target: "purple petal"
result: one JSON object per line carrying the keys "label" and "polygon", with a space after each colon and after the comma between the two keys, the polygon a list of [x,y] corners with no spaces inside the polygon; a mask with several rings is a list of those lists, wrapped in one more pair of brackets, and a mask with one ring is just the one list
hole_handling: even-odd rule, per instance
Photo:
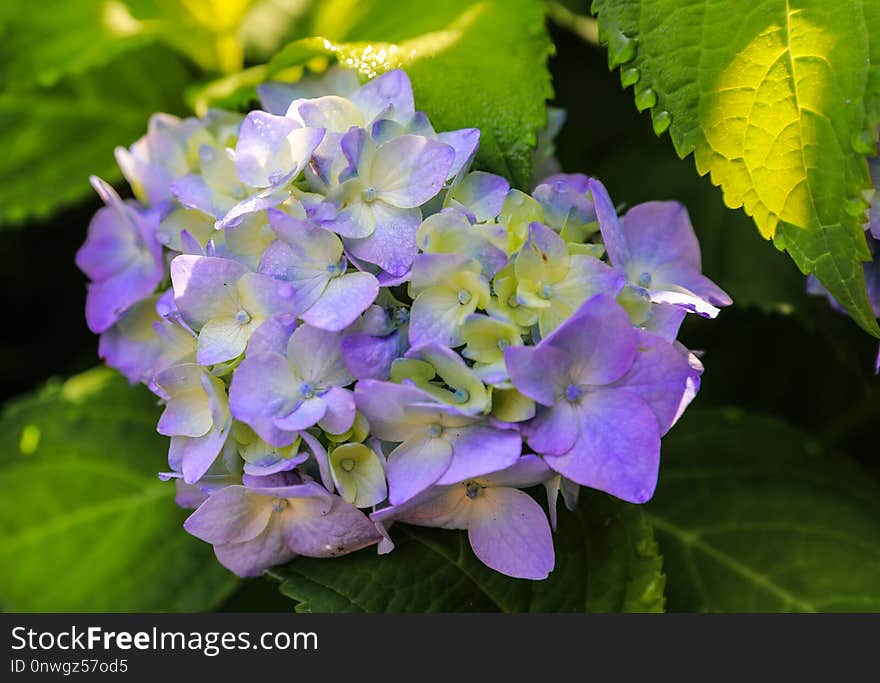
{"label": "purple petal", "polygon": [[417,209],[399,209],[377,200],[372,206],[376,221],[375,230],[371,235],[363,239],[344,239],[345,247],[356,258],[379,266],[393,276],[404,275],[410,268],[419,250],[416,240],[416,234],[421,221],[421,212]]}
{"label": "purple petal", "polygon": [[538,347],[513,346],[507,347],[504,351],[504,359],[512,383],[521,393],[546,406],[553,405],[570,380],[568,376],[569,368],[572,362],[570,356],[563,351],[541,343]]}
{"label": "purple petal", "polygon": [[452,444],[441,438],[421,437],[404,442],[392,451],[386,463],[386,472],[389,488],[389,500],[392,505],[401,504],[423,491],[436,482],[447,471],[452,461],[453,451]]}
{"label": "purple petal", "polygon": [[344,363],[341,348],[342,334],[335,332],[331,332],[303,324],[291,335],[287,351],[288,360],[293,371],[303,380],[316,385],[344,387],[351,384],[353,380]]}
{"label": "purple petal", "polygon": [[447,288],[431,287],[417,295],[411,308],[409,334],[410,344],[415,347],[434,343],[452,348],[459,346],[463,343],[460,322],[462,306],[455,291]]}
{"label": "purple petal", "polygon": [[[880,198],[874,195],[869,212],[869,229],[872,236],[876,239],[880,240]],[[869,158],[868,163],[869,171],[873,187],[876,192],[880,192],[880,158],[876,157]]]}
{"label": "purple petal", "polygon": [[296,440],[298,434],[280,429],[275,424],[275,417],[289,413],[297,398],[296,394],[297,384],[290,370],[287,360],[282,354],[267,353],[246,357],[234,372],[229,391],[230,411],[235,418],[249,425],[266,442],[277,447],[288,446]]}
{"label": "purple petal", "polygon": [[247,115],[242,123],[236,145],[234,158],[237,173],[241,181],[253,187],[266,187],[274,184],[269,179],[269,166],[277,157],[289,134],[299,127],[296,122],[283,116],[277,116],[261,111],[252,111]]}
{"label": "purple petal", "polygon": [[557,174],[549,177],[536,186],[533,195],[543,207],[547,223],[556,229],[562,229],[570,220],[584,225],[596,220],[596,213],[593,203],[586,195],[590,178],[582,174]]}
{"label": "purple petal", "polygon": [[207,366],[235,359],[243,353],[246,347],[249,334],[247,327],[240,324],[233,318],[211,319],[203,325],[198,338],[197,361],[200,365]]}
{"label": "purple petal", "polygon": [[293,101],[303,96],[302,90],[297,83],[290,83],[269,81],[259,84],[256,88],[261,107],[265,111],[278,116],[284,116]]}
{"label": "purple petal", "polygon": [[671,290],[653,289],[649,293],[651,302],[657,304],[670,305],[680,307],[686,311],[694,313],[706,318],[715,318],[720,311],[717,307],[706,302],[703,298],[684,292]]}
{"label": "purple petal", "polygon": [[448,173],[447,177],[452,177],[456,175],[469,163],[476,153],[479,144],[480,136],[480,130],[475,128],[469,128],[439,133],[435,138],[440,142],[448,145],[453,148],[455,153],[453,163]]}
{"label": "purple petal", "polygon": [[510,188],[509,182],[503,177],[493,174],[476,171],[466,175],[453,191],[454,198],[464,206],[473,217],[473,222],[481,223],[493,219],[499,215],[502,209],[504,201]]}
{"label": "purple petal", "polygon": [[258,327],[251,336],[248,342],[246,353],[247,357],[263,353],[274,353],[284,355],[291,335],[298,325],[295,317],[291,315],[272,316]]}
{"label": "purple petal", "polygon": [[188,483],[194,483],[200,480],[212,466],[223,447],[231,426],[231,420],[227,420],[223,425],[216,425],[206,434],[200,437],[172,436],[169,452],[169,462],[180,462],[184,481]]}
{"label": "purple petal", "polygon": [[132,383],[149,381],[152,377],[152,372],[161,352],[159,338],[154,334],[153,323],[158,321],[153,298],[138,303],[124,313],[116,324],[100,336],[98,351],[99,356],[109,366],[119,371]]}
{"label": "purple petal", "polygon": [[682,287],[715,306],[721,307],[731,305],[733,301],[728,294],[708,278],[697,271],[681,268],[677,268],[671,272],[661,269],[655,272],[657,279],[661,281],[665,280],[672,284]]}
{"label": "purple petal", "polygon": [[239,576],[246,578],[260,576],[267,568],[290,561],[297,554],[288,548],[284,540],[281,527],[281,520],[273,516],[265,530],[260,534],[251,540],[241,543],[217,544],[214,548],[216,556],[221,564]]}
{"label": "purple petal", "polygon": [[247,216],[256,212],[275,207],[287,200],[290,195],[289,191],[281,188],[269,187],[239,202],[223,212],[215,223],[215,228],[219,230],[237,225]]}
{"label": "purple petal", "polygon": [[138,253],[138,239],[139,233],[134,222],[133,210],[123,204],[121,209],[117,206],[105,206],[97,211],[89,224],[87,239],[76,255],[76,264],[92,281],[104,280],[126,269]]}
{"label": "purple petal", "polygon": [[600,181],[590,177],[589,182],[589,190],[592,196],[604,244],[611,264],[624,269],[632,260],[623,230],[615,208],[605,187]]}
{"label": "purple petal", "polygon": [[323,417],[327,410],[327,406],[324,400],[318,397],[314,397],[300,402],[289,414],[274,418],[274,425],[278,428],[285,431],[294,432],[303,430],[314,425]]}
{"label": "purple petal", "polygon": [[544,511],[528,494],[513,488],[487,488],[474,501],[468,532],[471,547],[479,559],[491,568],[511,577],[538,580],[545,579],[554,568],[555,560],[551,531]]}
{"label": "purple petal", "polygon": [[597,385],[609,384],[620,378],[631,367],[637,348],[636,334],[628,314],[612,297],[600,294],[585,302],[575,314],[541,342],[540,346],[548,346],[564,351],[571,359],[572,380],[582,384]]}
{"label": "purple petal", "polygon": [[304,442],[313,456],[318,467],[322,483],[326,490],[331,492],[334,490],[334,486],[328,454],[326,450],[317,438],[307,431],[303,431],[301,435]]}
{"label": "purple petal", "polygon": [[194,536],[212,544],[223,543],[238,543],[253,539],[265,529],[269,521],[272,509],[270,500],[254,493],[243,486],[233,485],[222,489],[208,497],[184,523],[185,530]]}
{"label": "purple petal", "polygon": [[208,494],[202,491],[199,485],[187,484],[180,478],[176,478],[175,483],[176,491],[175,502],[179,507],[187,509],[194,509],[200,506],[207,498]]}
{"label": "purple petal", "polygon": [[386,525],[395,520],[417,525],[450,529],[467,529],[471,510],[470,500],[466,497],[466,488],[460,484],[451,486],[433,486],[400,505],[393,505],[374,512],[370,518],[378,524]]}
{"label": "purple petal", "polygon": [[527,488],[548,480],[556,475],[539,456],[528,454],[517,459],[514,464],[504,470],[480,477],[481,482],[496,487]]}
{"label": "purple petal", "polygon": [[213,424],[213,418],[209,396],[202,390],[201,381],[203,370],[194,364],[183,364],[166,368],[155,377],[155,384],[167,402],[164,410],[158,421],[157,430],[165,436],[184,436],[197,437],[206,434]]}
{"label": "purple petal", "polygon": [[209,216],[216,217],[223,212],[223,208],[215,206],[214,195],[202,176],[191,174],[177,179],[171,185],[171,192],[180,204],[186,208],[200,211]]}
{"label": "purple petal", "polygon": [[671,428],[696,395],[700,385],[701,367],[693,365],[687,356],[670,343],[658,336],[647,332],[639,331],[639,351],[629,372],[612,386],[624,388],[637,394],[649,405],[658,420],[661,436]]}
{"label": "purple petal", "polygon": [[414,99],[411,84],[407,75],[401,70],[395,69],[372,79],[349,97],[356,104],[363,114],[365,121],[370,122],[380,114],[387,111],[389,106],[393,108],[392,115],[402,115],[414,113]]}
{"label": "purple petal", "polygon": [[324,501],[319,499],[298,499],[292,502],[290,510],[283,515],[284,537],[288,546],[300,555],[312,557],[334,557],[350,553],[378,542],[381,537],[375,527],[362,512],[338,496],[327,494],[332,502],[330,509],[326,509]]}
{"label": "purple petal", "polygon": [[545,460],[550,467],[564,476],[582,485],[601,490],[628,502],[643,503],[650,499],[656,486],[659,465],[660,441],[657,419],[648,405],[635,394],[620,390],[606,391],[602,390],[589,394],[582,399],[578,411],[578,438],[572,448],[563,455],[546,455]]}
{"label": "purple petal", "polygon": [[663,304],[656,304],[651,307],[650,316],[643,326],[647,330],[665,339],[670,342],[674,341],[677,336],[682,323],[687,314],[685,310],[678,306]]}
{"label": "purple petal", "polygon": [[[622,232],[627,245],[630,261],[641,265],[660,266],[670,262],[687,266],[698,273],[701,269],[701,259],[699,245],[686,209],[682,203],[670,201],[651,201],[634,206],[623,217],[621,222]],[[617,265],[612,256],[612,263]]]}
{"label": "purple petal", "polygon": [[420,431],[419,425],[414,425],[408,414],[408,409],[414,404],[432,402],[431,396],[412,385],[368,380],[360,380],[355,387],[355,399],[358,410],[362,412],[368,421],[373,435],[382,440],[394,442],[401,442]]}
{"label": "purple petal", "polygon": [[171,263],[170,270],[177,308],[189,324],[200,327],[210,319],[232,314],[237,311],[226,292],[235,291],[238,280],[247,272],[247,268],[238,262],[228,259],[188,255],[179,255]]}
{"label": "purple petal", "polygon": [[376,151],[371,170],[371,182],[375,188],[378,198],[394,207],[403,208],[417,208],[436,195],[444,185],[455,157],[455,152],[451,146],[421,136],[404,135],[393,139],[379,146]]}
{"label": "purple petal", "polygon": [[86,321],[90,330],[95,333],[103,333],[117,322],[125,311],[152,294],[162,278],[161,265],[151,261],[141,260],[135,262],[129,267],[102,281],[89,284],[86,305]]}
{"label": "purple petal", "polygon": [[459,428],[447,428],[444,433],[444,437],[452,445],[453,459],[445,473],[435,482],[439,485],[454,484],[468,479],[501,471],[513,465],[520,457],[522,449],[522,437],[518,431],[496,429],[487,424],[480,423]]}
{"label": "purple petal", "polygon": [[244,473],[252,476],[263,477],[271,475],[290,471],[308,460],[308,454],[304,453],[300,453],[290,458],[281,458],[274,463],[266,464],[258,464],[246,462],[244,465]]}
{"label": "purple petal", "polygon": [[264,319],[277,315],[293,315],[295,308],[295,292],[290,283],[283,282],[261,273],[245,273],[238,282],[238,292],[243,308],[252,315]]}
{"label": "purple petal", "polygon": [[371,336],[363,333],[355,333],[348,336],[342,341],[342,352],[346,366],[356,379],[366,379],[387,380],[390,376],[390,372],[393,361],[402,355],[400,334],[397,330],[384,337]]}
{"label": "purple petal", "polygon": [[321,397],[326,405],[326,412],[320,420],[320,426],[327,432],[333,434],[342,434],[351,428],[355,418],[356,409],[353,393],[349,390],[336,387],[332,387]]}
{"label": "purple petal", "polygon": [[340,331],[352,324],[374,301],[379,291],[379,284],[376,278],[368,273],[358,272],[341,275],[330,280],[320,297],[308,310],[301,314],[303,321],[315,327],[332,331]]}
{"label": "purple petal", "polygon": [[535,418],[524,427],[529,446],[537,453],[543,455],[560,455],[569,451],[578,439],[578,412],[576,407],[561,397],[556,404],[551,407],[539,410]]}
{"label": "purple petal", "polygon": [[277,186],[292,179],[303,169],[324,135],[324,130],[319,128],[301,127],[293,120],[284,116],[276,116],[260,111],[253,111],[246,116],[241,126],[234,157],[236,170],[241,181],[253,187]]}

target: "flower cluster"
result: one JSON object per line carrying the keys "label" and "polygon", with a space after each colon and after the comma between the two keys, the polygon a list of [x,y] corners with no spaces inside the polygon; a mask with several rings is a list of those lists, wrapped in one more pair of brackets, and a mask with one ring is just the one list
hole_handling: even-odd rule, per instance
{"label": "flower cluster", "polygon": [[[701,273],[699,247],[684,206],[674,202],[641,203],[620,217],[601,182],[583,175],[552,174],[526,194],[495,174],[469,170],[480,140],[476,128],[437,133],[415,103],[406,74],[393,70],[362,85],[351,72],[333,70],[322,80],[262,88],[263,110],[240,115],[214,110],[201,119],[155,115],[146,136],[116,157],[137,199],[124,201],[103,181],[92,179],[106,206],[97,212],[76,261],[89,278],[86,317],[106,363],[151,389],[165,405],[157,430],[170,438],[168,479],[177,479],[179,505],[197,508],[184,524],[188,532],[212,544],[221,563],[245,577],[298,556],[329,557],[377,544],[380,554],[394,549],[389,530],[393,522],[467,530],[473,550],[486,565],[514,577],[544,579],[555,565],[551,534],[559,492],[571,507],[583,485],[638,504],[651,498],[657,480],[661,440],[697,392],[703,367],[675,338],[687,312],[711,318],[731,299]],[[551,520],[525,488],[546,486]]]}

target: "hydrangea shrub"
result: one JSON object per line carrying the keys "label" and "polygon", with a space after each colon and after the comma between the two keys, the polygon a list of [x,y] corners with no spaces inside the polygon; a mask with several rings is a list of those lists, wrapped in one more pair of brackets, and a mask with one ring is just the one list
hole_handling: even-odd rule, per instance
{"label": "hydrangea shrub", "polygon": [[[123,201],[103,180],[92,180],[105,205],[94,217],[76,262],[90,280],[85,317],[105,363],[150,389],[165,405],[156,429],[169,438],[168,470],[159,476],[176,482],[178,504],[195,509],[184,525],[188,532],[212,545],[220,562],[240,576],[253,576],[298,556],[333,557],[374,545],[380,555],[393,551],[394,523],[467,530],[472,550],[486,565],[508,576],[543,580],[553,569],[557,497],[571,509],[582,485],[636,504],[650,500],[658,480],[661,440],[698,392],[703,365],[676,337],[686,314],[712,318],[732,300],[701,273],[700,250],[686,210],[677,202],[647,202],[620,214],[599,179],[555,172],[537,181],[530,193],[512,188],[506,178],[470,168],[481,138],[479,129],[437,131],[416,105],[407,74],[395,69],[362,84],[352,72],[334,70],[307,83],[261,87],[264,108],[245,115],[212,109],[203,119],[154,115],[146,136],[116,156],[136,199]],[[531,495],[539,485],[547,491],[547,511]]]}

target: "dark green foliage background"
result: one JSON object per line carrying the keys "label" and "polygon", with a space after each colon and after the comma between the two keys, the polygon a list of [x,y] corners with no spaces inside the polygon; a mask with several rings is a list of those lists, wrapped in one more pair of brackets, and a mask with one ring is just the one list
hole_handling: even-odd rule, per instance
{"label": "dark green foliage background", "polygon": [[[880,562],[877,425],[880,421],[880,380],[871,374],[877,343],[821,300],[806,297],[803,278],[788,259],[759,238],[749,217],[723,207],[719,191],[694,173],[691,160],[680,161],[667,139],[654,136],[649,115],[637,113],[616,72],[608,72],[605,52],[560,29],[551,30],[557,51],[550,61],[556,105],[568,109],[568,121],[556,143],[564,171],[581,171],[602,178],[616,202],[630,205],[652,199],[679,199],[687,205],[703,246],[704,271],[732,294],[736,305],[713,322],[689,316],[680,338],[689,348],[704,350],[705,380],[692,411],[666,440],[658,498],[645,509],[654,523],[666,574],[667,610],[734,610],[880,609]],[[3,400],[32,389],[52,376],[68,376],[95,366],[97,339],[87,331],[83,318],[85,282],[72,261],[98,202],[90,199],[47,220],[0,231],[4,325],[0,379]],[[274,574],[282,589],[263,581],[247,581],[219,607],[230,611],[288,610],[291,596],[305,609],[455,609],[452,603],[406,605],[372,597],[365,603],[331,594],[310,576],[314,561],[302,561]],[[568,591],[569,603],[541,596],[541,588],[503,587],[483,592],[476,609],[499,607],[563,611],[589,606],[599,609],[650,609],[657,604],[626,602],[644,598],[644,585],[635,596],[622,593],[590,606],[590,576]],[[746,580],[726,558],[741,558],[758,542],[779,545],[794,566],[765,585]],[[809,535],[833,533],[834,524],[861,524],[871,518],[858,543],[828,546],[829,552],[845,554],[822,570],[824,580],[801,586],[795,569],[820,560],[824,542]],[[817,532],[818,520],[800,537],[783,526],[807,514],[815,500],[829,527]],[[401,534],[399,554],[405,561],[415,544],[436,542],[436,533],[418,530]],[[715,527],[742,523],[739,538],[703,536],[695,529],[709,518]],[[694,472],[715,467],[716,476],[728,478],[717,486]],[[363,554],[338,567],[340,572],[357,572]],[[773,536],[767,520],[783,524],[782,540]],[[747,557],[755,568],[774,558]],[[747,532],[749,517],[764,530]],[[3,447],[13,448],[18,438],[12,434]],[[442,543],[457,544],[461,541],[449,534]],[[827,597],[854,591],[836,601]]]}

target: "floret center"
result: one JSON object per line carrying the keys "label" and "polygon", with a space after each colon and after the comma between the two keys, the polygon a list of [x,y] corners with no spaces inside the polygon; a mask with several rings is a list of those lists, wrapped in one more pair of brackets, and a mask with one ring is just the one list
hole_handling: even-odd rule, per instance
{"label": "floret center", "polygon": [[579,386],[573,383],[571,383],[566,387],[565,392],[565,398],[570,402],[574,402],[578,400],[583,394],[583,389]]}

